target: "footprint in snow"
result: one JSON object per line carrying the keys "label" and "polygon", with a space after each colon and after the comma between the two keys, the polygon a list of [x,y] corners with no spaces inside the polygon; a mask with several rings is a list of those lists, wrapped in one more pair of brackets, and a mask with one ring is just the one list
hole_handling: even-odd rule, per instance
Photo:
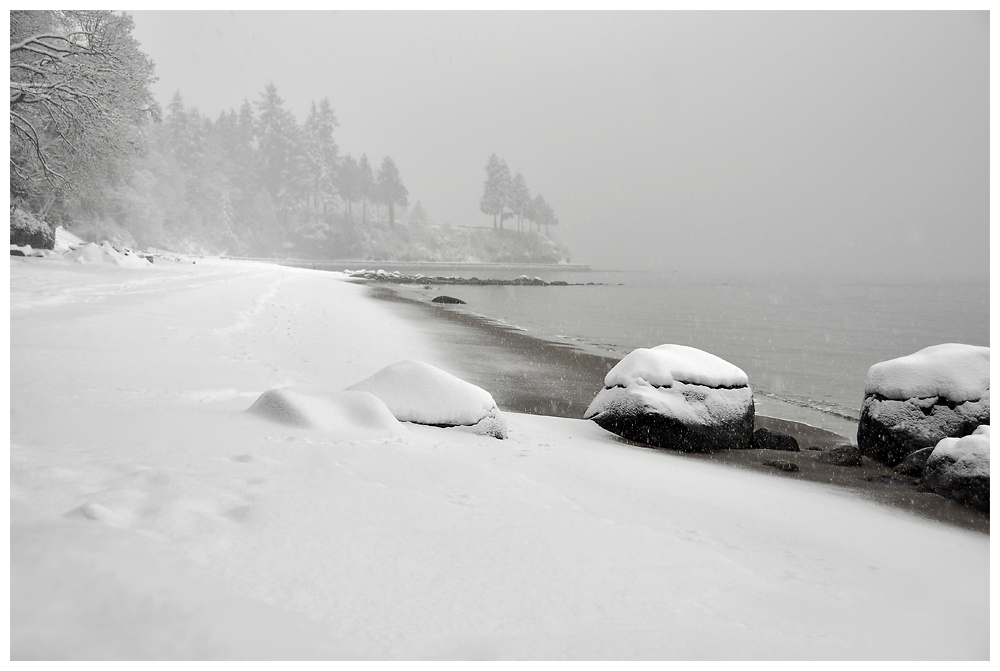
{"label": "footprint in snow", "polygon": [[450,502],[460,505],[469,506],[476,506],[476,501],[474,496],[467,494],[452,494],[447,496]]}

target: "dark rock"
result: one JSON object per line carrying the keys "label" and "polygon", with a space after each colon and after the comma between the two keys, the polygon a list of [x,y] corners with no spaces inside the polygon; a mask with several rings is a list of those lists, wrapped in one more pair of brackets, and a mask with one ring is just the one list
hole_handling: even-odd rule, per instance
{"label": "dark rock", "polygon": [[940,397],[907,399],[903,401],[888,399],[876,394],[865,396],[858,427],[857,442],[862,454],[889,466],[897,466],[909,455],[924,448],[933,447],[945,437],[962,437],[970,434],[980,425],[989,424],[989,398],[959,403],[952,403]]}
{"label": "dark rock", "polygon": [[928,447],[916,451],[909,455],[893,469],[893,473],[900,475],[919,478],[923,475],[924,469],[928,458],[933,451],[934,447]]}
{"label": "dark rock", "polygon": [[892,473],[868,478],[867,481],[880,484],[884,484],[894,486],[917,487],[917,481],[914,479]]}
{"label": "dark rock", "polygon": [[852,467],[859,467],[863,466],[862,456],[857,447],[849,444],[842,444],[829,449],[816,457],[818,462],[839,466]]}
{"label": "dark rock", "polygon": [[705,453],[728,449],[750,449],[755,410],[751,404],[746,414],[736,419],[711,425],[685,423],[673,417],[649,412],[621,413],[604,412],[589,418],[606,430],[630,440],[657,447],[676,449],[680,451]]}
{"label": "dark rock", "polygon": [[445,295],[440,295],[432,299],[432,302],[436,303],[451,304],[466,304],[466,302],[460,299]]}
{"label": "dark rock", "polygon": [[785,472],[796,472],[800,470],[797,464],[784,460],[773,459],[775,460],[766,460],[760,463],[767,466],[773,467]]}
{"label": "dark rock", "polygon": [[10,255],[13,256],[19,256],[23,257],[26,256],[24,252],[22,250],[18,249],[11,249],[10,251]]}
{"label": "dark rock", "polygon": [[752,437],[752,449],[766,449],[796,452],[800,451],[797,441],[793,436],[777,431],[762,427],[753,432]]}

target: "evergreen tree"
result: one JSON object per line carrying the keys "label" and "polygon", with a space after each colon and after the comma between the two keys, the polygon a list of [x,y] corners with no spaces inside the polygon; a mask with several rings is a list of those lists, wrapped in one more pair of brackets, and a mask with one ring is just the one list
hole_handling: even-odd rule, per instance
{"label": "evergreen tree", "polygon": [[299,130],[292,114],[283,108],[283,102],[273,84],[269,82],[256,105],[258,113],[256,128],[257,155],[263,187],[277,208],[278,221],[286,225],[299,200],[308,187],[305,161],[301,151]]}
{"label": "evergreen tree", "polygon": [[484,183],[484,191],[480,203],[480,208],[483,213],[494,216],[494,228],[497,228],[498,217],[501,230],[505,218],[510,218],[507,208],[510,201],[511,181],[509,170],[505,161],[501,159],[494,153],[489,157],[485,169],[487,177]]}
{"label": "evergreen tree", "polygon": [[338,177],[338,188],[347,205],[347,211],[348,217],[352,217],[352,211],[351,204],[361,198],[360,169],[357,161],[348,153],[339,168]]}
{"label": "evergreen tree", "polygon": [[337,187],[338,147],[333,138],[333,132],[338,123],[328,100],[324,98],[318,107],[314,101],[303,127],[305,137],[309,168],[312,179],[311,188],[314,206],[321,207],[323,215],[327,215],[327,204],[337,196]]}
{"label": "evergreen tree", "polygon": [[426,211],[419,200],[414,205],[410,211],[408,217],[410,220],[424,223],[428,222],[428,216]]}
{"label": "evergreen tree", "polygon": [[548,235],[548,227],[551,225],[558,225],[559,221],[554,215],[552,208],[547,203],[540,193],[535,198],[532,204],[532,210],[536,228],[539,232],[542,225],[546,226],[546,235]]}
{"label": "evergreen tree", "polygon": [[394,205],[404,206],[408,205],[408,191],[402,183],[397,167],[391,157],[385,156],[378,173],[377,184],[381,199],[388,207],[389,223],[394,225]]}
{"label": "evergreen tree", "polygon": [[522,226],[522,221],[529,212],[531,205],[531,197],[525,181],[519,170],[510,184],[510,208],[517,217],[518,230],[520,233]]}
{"label": "evergreen tree", "polygon": [[361,158],[358,163],[357,179],[359,195],[362,201],[362,223],[367,224],[367,203],[375,197],[375,183],[371,167],[366,155],[363,153]]}

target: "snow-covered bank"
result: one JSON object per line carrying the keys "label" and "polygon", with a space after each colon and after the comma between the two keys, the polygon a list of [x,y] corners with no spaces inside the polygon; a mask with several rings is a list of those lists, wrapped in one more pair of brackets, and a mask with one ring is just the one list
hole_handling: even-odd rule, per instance
{"label": "snow-covered bank", "polygon": [[288,386],[303,394],[337,392],[400,360],[423,360],[458,376],[441,344],[334,274],[250,263],[198,260],[197,265],[161,263],[140,270],[15,257],[11,265],[11,656],[17,658],[152,657],[870,659],[989,658],[989,538],[877,506],[810,483],[797,483],[624,444],[590,422],[507,413],[508,440],[406,423],[403,437],[370,437],[280,425],[245,411],[263,391]]}

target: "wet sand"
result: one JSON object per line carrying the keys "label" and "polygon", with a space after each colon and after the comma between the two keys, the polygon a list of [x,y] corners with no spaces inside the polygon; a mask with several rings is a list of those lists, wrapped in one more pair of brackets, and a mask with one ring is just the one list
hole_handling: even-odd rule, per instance
{"label": "wet sand", "polygon": [[[530,414],[580,418],[603,384],[606,374],[619,359],[587,352],[572,346],[535,338],[521,331],[451,306],[404,296],[393,288],[370,284],[373,297],[395,305],[410,318],[430,318],[431,332],[457,360],[458,367],[466,373],[469,381],[490,391],[501,410]],[[912,479],[900,479],[900,484],[870,483],[869,478],[890,474],[891,469],[866,458],[862,467],[839,467],[815,461],[820,451],[806,449],[811,446],[826,449],[855,439],[801,423],[757,415],[754,426],[771,428],[795,436],[802,451],[798,453],[768,450],[730,450],[707,454],[684,454],[690,458],[715,462],[781,477],[818,483],[840,489],[845,495],[858,496],[933,520],[989,534],[989,516],[932,493],[920,491]],[[800,468],[794,472],[780,471],[762,462],[774,459],[791,461]],[[614,436],[614,440],[650,449],[659,449],[636,443]]]}

